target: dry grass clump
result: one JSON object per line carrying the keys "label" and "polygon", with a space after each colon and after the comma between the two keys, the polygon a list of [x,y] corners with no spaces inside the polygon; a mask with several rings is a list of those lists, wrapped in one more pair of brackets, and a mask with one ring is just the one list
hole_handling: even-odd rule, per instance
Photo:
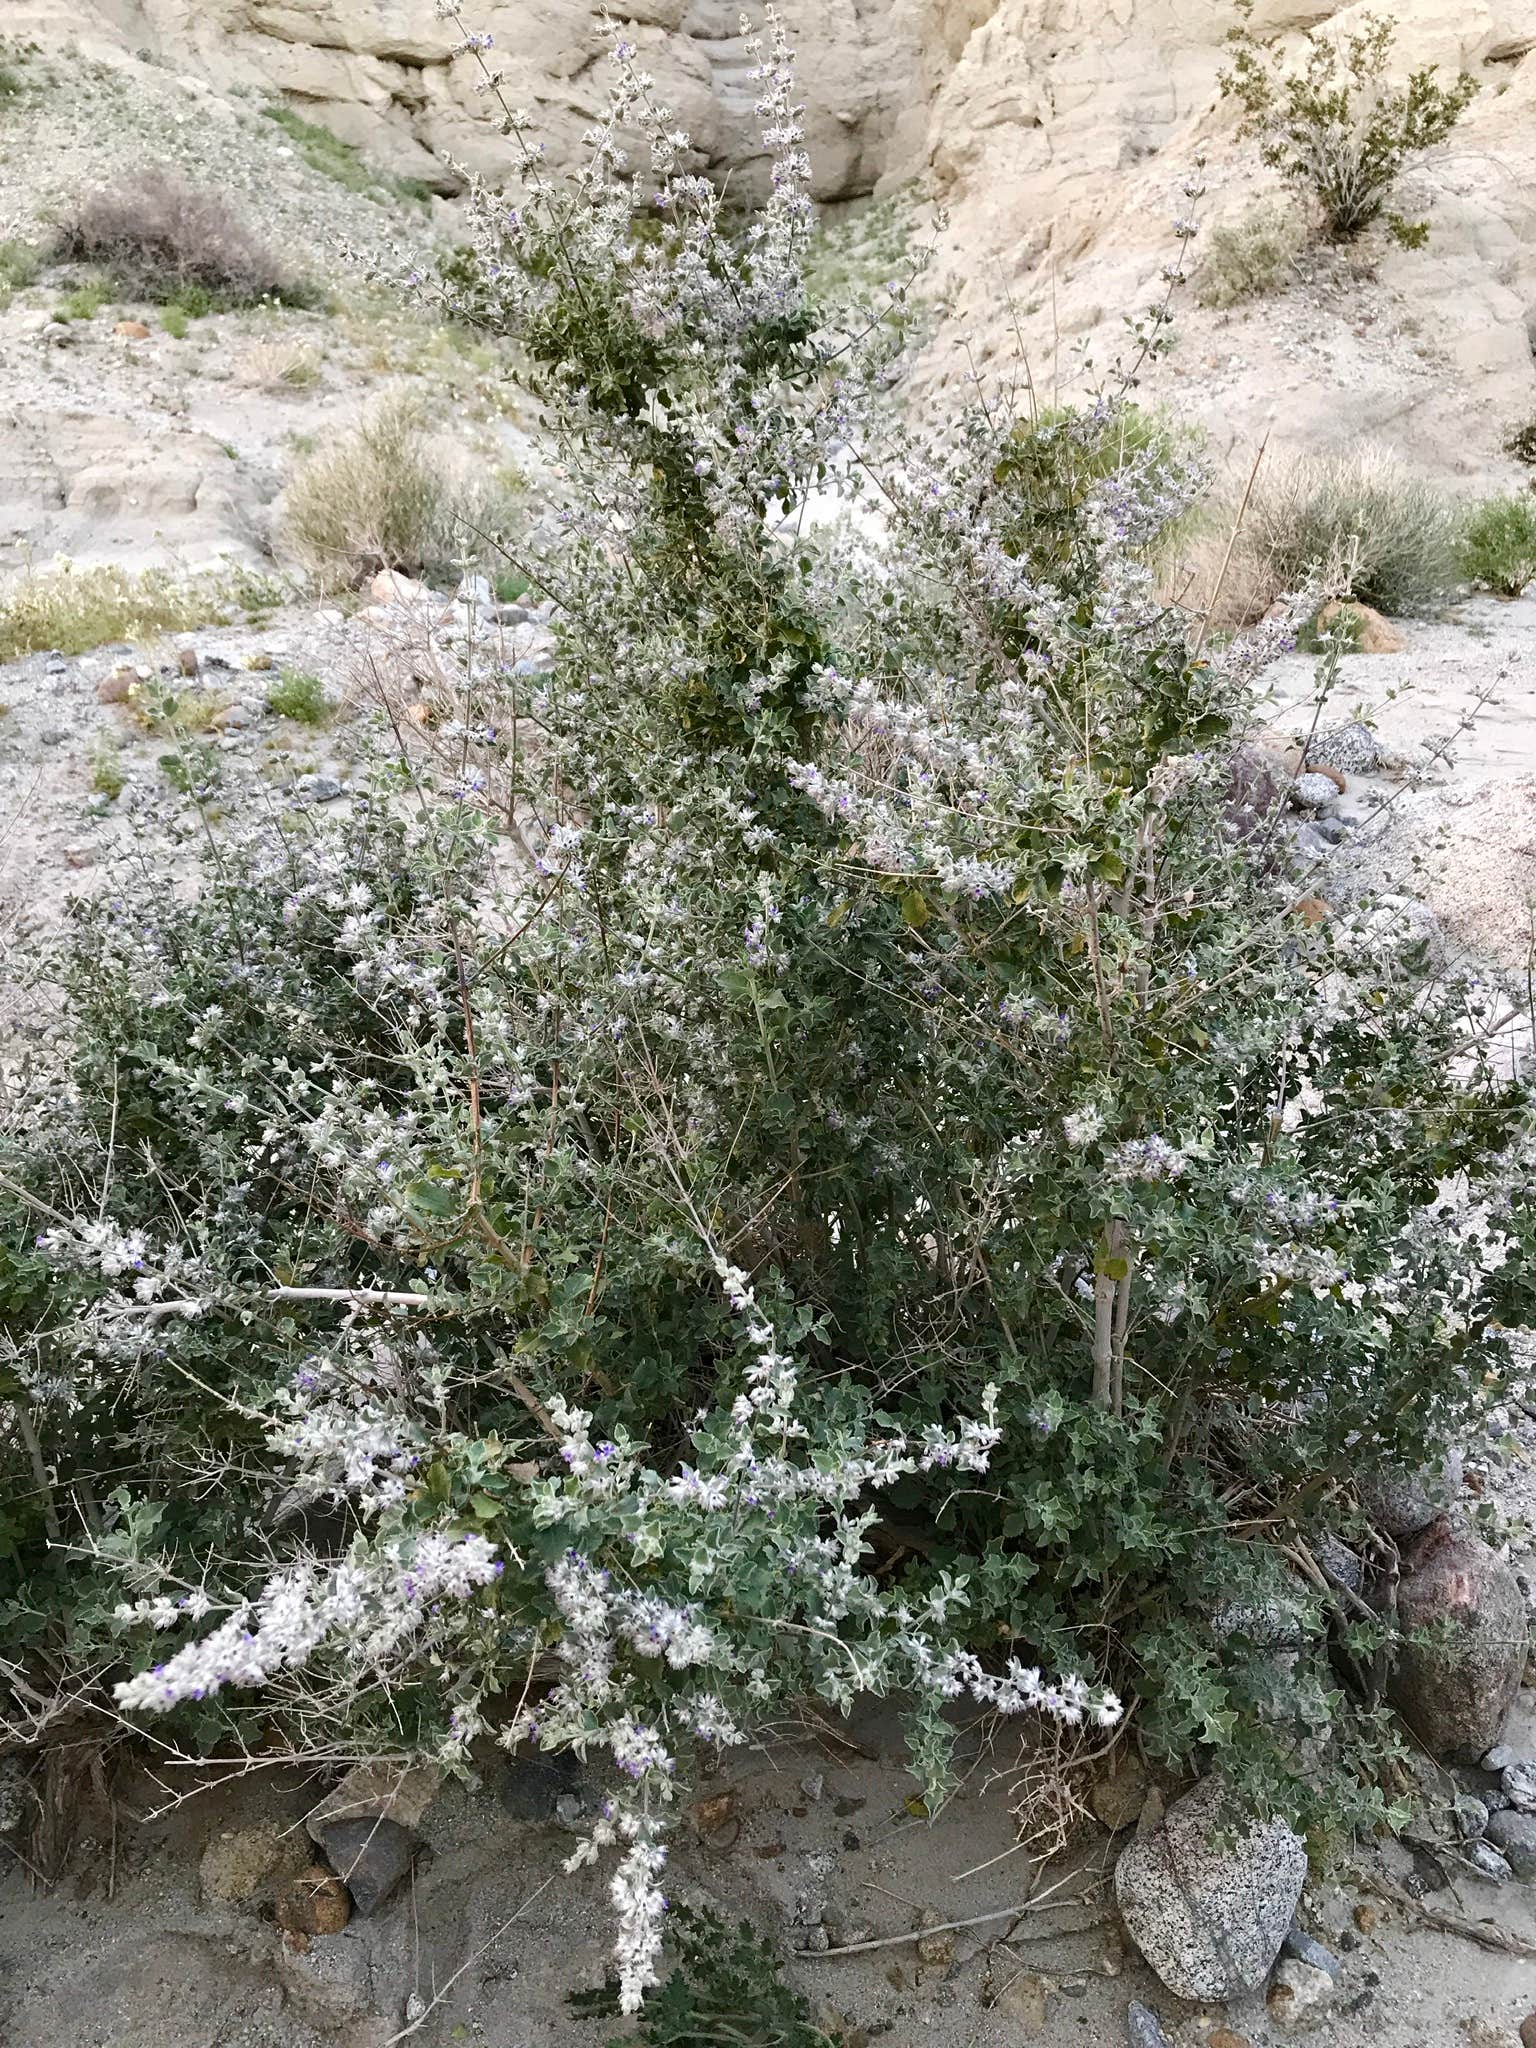
{"label": "dry grass clump", "polygon": [[117,187],[92,193],[60,230],[55,252],[60,259],[102,265],[126,295],[158,303],[179,303],[196,312],[273,300],[296,305],[314,303],[314,289],[260,239],[217,192],[196,190],[165,170],[151,169]]}
{"label": "dry grass clump", "polygon": [[289,548],[324,588],[356,587],[381,569],[395,569],[430,582],[449,577],[459,559],[485,557],[485,536],[505,523],[506,499],[467,476],[464,463],[434,435],[421,401],[406,391],[384,393],[360,422],[303,463],[292,478],[285,496],[284,529]]}
{"label": "dry grass clump", "polygon": [[134,574],[116,566],[85,568],[62,560],[47,570],[29,573],[0,594],[0,662],[46,650],[75,655],[112,642],[144,640],[166,632],[183,631],[222,620],[217,599],[209,588],[154,570]]}
{"label": "dry grass clump", "polygon": [[319,383],[321,375],[320,357],[314,348],[296,338],[275,338],[255,343],[243,357],[237,373],[241,384],[270,393],[311,389]]}
{"label": "dry grass clump", "polygon": [[[1257,476],[1221,581],[1212,623],[1238,627],[1260,619],[1284,592],[1297,590],[1322,570],[1333,580],[1339,563],[1349,564],[1346,594],[1390,616],[1430,611],[1458,587],[1463,516],[1454,497],[1414,473],[1390,452],[1362,442],[1333,452],[1267,458]],[[1237,508],[1236,499],[1220,524],[1222,537],[1209,539],[1185,562],[1185,577],[1197,609],[1209,604]]]}
{"label": "dry grass clump", "polygon": [[1218,222],[1211,230],[1194,282],[1199,303],[1211,308],[1224,308],[1280,290],[1290,280],[1296,260],[1307,240],[1306,224],[1296,204],[1273,199],[1254,204],[1233,220]]}

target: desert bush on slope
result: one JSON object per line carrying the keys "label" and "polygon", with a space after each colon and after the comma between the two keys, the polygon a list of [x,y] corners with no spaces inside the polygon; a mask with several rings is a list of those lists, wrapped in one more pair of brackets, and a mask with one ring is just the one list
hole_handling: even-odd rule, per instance
{"label": "desert bush on slope", "polygon": [[168,171],[151,167],[129,183],[91,193],[59,230],[54,251],[60,259],[103,266],[124,294],[158,303],[181,303],[194,312],[271,300],[294,305],[313,304],[314,288],[259,239],[217,192],[196,190]]}
{"label": "desert bush on slope", "polygon": [[[994,395],[928,433],[892,419],[882,330],[811,311],[802,285],[810,206],[786,53],[771,48],[761,78],[774,196],[739,235],[694,176],[621,41],[615,97],[584,179],[554,186],[514,121],[526,203],[477,196],[473,315],[520,342],[562,460],[566,517],[520,567],[562,607],[554,672],[469,665],[451,780],[388,776],[350,818],[230,851],[199,901],[132,891],[84,906],[54,971],[76,1025],[69,1059],[30,1075],[0,1170],[9,1442],[0,1606],[17,1733],[96,1686],[181,1745],[418,1746],[462,1768],[491,1740],[607,1755],[617,1790],[580,1855],[612,1849],[623,2003],[655,1978],[668,1821],[698,1747],[730,1747],[791,1697],[905,1696],[915,1770],[943,1798],[955,1701],[1044,1718],[1068,1739],[1134,1706],[1141,1740],[1171,1762],[1214,1761],[1305,1824],[1384,1814],[1377,1724],[1331,1675],[1319,1604],[1286,1555],[1351,1514],[1352,1474],[1432,1447],[1482,1398],[1529,1287],[1530,1107],[1489,1058],[1475,990],[1426,975],[1410,937],[1366,916],[1308,925],[1273,820],[1234,832],[1229,768],[1270,638],[1202,650],[1189,617],[1155,601],[1152,560],[1198,484],[1117,395],[1043,426]],[[861,544],[820,545],[798,510],[815,487],[870,501]],[[1314,1644],[1291,1671],[1255,1654],[1279,1600]],[[619,175],[618,134],[648,133],[660,205]],[[1331,1731],[1347,1745],[1339,1778],[1309,1780],[1299,1739]]]}
{"label": "desert bush on slope", "polygon": [[[1356,235],[1380,215],[1403,167],[1446,138],[1477,91],[1475,80],[1463,72],[1449,87],[1438,84],[1433,65],[1411,73],[1402,86],[1387,83],[1395,29],[1389,18],[1364,12],[1358,26],[1336,34],[1327,29],[1308,33],[1300,69],[1288,70],[1279,54],[1251,33],[1252,0],[1239,0],[1240,25],[1228,35],[1233,61],[1220,80],[1223,93],[1243,107],[1243,133],[1259,136],[1265,162],[1318,199],[1328,231],[1338,239]],[[1423,239],[1417,223],[1399,222],[1395,231],[1413,247]]]}
{"label": "desert bush on slope", "polygon": [[1270,458],[1261,466],[1241,525],[1236,585],[1248,593],[1248,618],[1259,616],[1282,591],[1297,589],[1317,565],[1348,562],[1352,595],[1390,615],[1428,611],[1452,593],[1461,577],[1460,544],[1464,513],[1447,491],[1413,473],[1396,456],[1364,443],[1325,454]]}
{"label": "desert bush on slope", "polygon": [[1536,495],[1527,492],[1486,499],[1469,513],[1461,545],[1461,565],[1467,578],[1509,598],[1517,597],[1536,577]]}

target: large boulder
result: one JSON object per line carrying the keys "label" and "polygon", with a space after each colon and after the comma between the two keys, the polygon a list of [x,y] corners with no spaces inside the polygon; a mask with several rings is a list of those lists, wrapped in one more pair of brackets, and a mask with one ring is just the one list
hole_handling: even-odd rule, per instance
{"label": "large boulder", "polygon": [[[1441,1514],[1405,1550],[1397,1597],[1397,1618],[1404,1633],[1389,1688],[1391,1701],[1429,1753],[1446,1762],[1475,1762],[1500,1740],[1521,1682],[1530,1645],[1525,1603],[1512,1568],[1482,1541]],[[1413,1633],[1433,1630],[1429,1642],[1414,1642]]]}
{"label": "large boulder", "polygon": [[1235,1810],[1222,1782],[1208,1778],[1169,1808],[1160,1824],[1126,1848],[1114,1870],[1117,1904],[1129,1935],[1168,1990],[1188,1999],[1227,1999],[1253,1990],[1264,1981],[1284,1942],[1301,1896],[1308,1861],[1302,1843],[1283,1820],[1249,1820]]}

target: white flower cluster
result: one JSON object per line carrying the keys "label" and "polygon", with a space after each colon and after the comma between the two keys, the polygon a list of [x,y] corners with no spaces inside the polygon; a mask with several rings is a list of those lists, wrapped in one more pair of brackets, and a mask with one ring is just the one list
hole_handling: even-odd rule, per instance
{"label": "white flower cluster", "polygon": [[[254,1601],[241,1603],[214,1631],[115,1687],[117,1702],[127,1712],[163,1712],[184,1701],[204,1699],[226,1688],[268,1684],[278,1673],[301,1668],[322,1646],[333,1649],[359,1668],[375,1668],[396,1657],[433,1619],[437,1602],[461,1600],[498,1578],[504,1567],[492,1544],[478,1535],[426,1534],[410,1542],[394,1540],[356,1558],[327,1567],[300,1565],[274,1575]],[[189,1600],[171,1619],[192,1618]],[[162,1625],[152,1604],[151,1619]]]}

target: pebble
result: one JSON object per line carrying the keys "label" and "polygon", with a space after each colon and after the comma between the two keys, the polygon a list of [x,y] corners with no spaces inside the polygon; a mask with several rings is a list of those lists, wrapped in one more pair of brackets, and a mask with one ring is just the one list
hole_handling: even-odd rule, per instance
{"label": "pebble", "polygon": [[68,673],[69,663],[64,657],[55,655],[45,663],[45,673],[56,676]]}
{"label": "pebble", "polygon": [[1271,2023],[1283,2032],[1298,2032],[1310,2027],[1333,2002],[1336,1994],[1335,1978],[1329,1972],[1287,1956],[1275,1968],[1265,2005]]}
{"label": "pebble", "polygon": [[1536,1878],[1536,1815],[1510,1809],[1491,1816],[1488,1822],[1487,1841],[1504,1856],[1515,1877],[1524,1880]]}
{"label": "pebble", "polygon": [[275,1916],[278,1925],[287,1931],[313,1936],[338,1933],[346,1927],[351,1915],[351,1903],[346,1886],[331,1872],[315,1866],[294,1879],[277,1899]]}
{"label": "pebble", "polygon": [[1503,1884],[1511,1879],[1513,1872],[1510,1862],[1487,1839],[1478,1839],[1467,1844],[1465,1852],[1466,1859],[1476,1873],[1496,1884]]}
{"label": "pebble", "polygon": [[40,734],[40,743],[47,746],[57,746],[66,743],[70,737],[66,729],[59,728],[50,728]]}
{"label": "pebble", "polygon": [[63,855],[66,867],[77,870],[93,865],[99,858],[99,849],[91,844],[82,842],[64,846]]}
{"label": "pebble", "polygon": [[1491,1815],[1509,1808],[1512,1803],[1501,1788],[1493,1787],[1482,1790],[1479,1797],[1487,1813]]}
{"label": "pebble", "polygon": [[1519,2034],[1521,2048],[1536,2048],[1536,2012],[1532,2012],[1520,2025]]}
{"label": "pebble", "polygon": [[319,773],[300,776],[293,787],[296,800],[302,803],[315,804],[330,802],[340,798],[345,793],[343,784],[333,776]]}
{"label": "pebble", "polygon": [[1167,2048],[1166,2036],[1156,2015],[1139,2001],[1133,2001],[1126,2011],[1128,2048]]}
{"label": "pebble", "polygon": [[1506,1765],[1501,1772],[1501,1788],[1514,1807],[1523,1814],[1536,1813],[1536,1760],[1520,1759]]}
{"label": "pebble", "polygon": [[1301,808],[1316,809],[1333,801],[1339,792],[1331,777],[1309,770],[1297,776],[1292,786],[1293,801]]}
{"label": "pebble", "polygon": [[825,1773],[817,1772],[803,1777],[800,1782],[800,1788],[809,1803],[814,1804],[820,1803],[824,1795],[825,1787]]}
{"label": "pebble", "polygon": [[1489,1810],[1482,1798],[1466,1794],[1459,1794],[1454,1800],[1451,1811],[1454,1824],[1459,1835],[1464,1839],[1474,1839],[1483,1834],[1488,1826]]}
{"label": "pebble", "polygon": [[1322,1970],[1337,1981],[1343,1966],[1338,1957],[1300,1927],[1294,1921],[1282,1944],[1281,1955],[1306,1964],[1313,1969]]}
{"label": "pebble", "polygon": [[126,319],[115,323],[113,333],[120,338],[131,340],[141,340],[150,338],[150,330],[144,322],[132,319]]}
{"label": "pebble", "polygon": [[1480,1759],[1480,1768],[1495,1775],[1500,1775],[1508,1768],[1522,1761],[1521,1754],[1508,1744],[1500,1743],[1489,1749]]}
{"label": "pebble", "polygon": [[358,1916],[370,1917],[386,1902],[410,1870],[416,1851],[416,1838],[410,1830],[384,1816],[374,1815],[332,1822],[323,1829],[320,1843],[330,1864],[344,1882]]}

